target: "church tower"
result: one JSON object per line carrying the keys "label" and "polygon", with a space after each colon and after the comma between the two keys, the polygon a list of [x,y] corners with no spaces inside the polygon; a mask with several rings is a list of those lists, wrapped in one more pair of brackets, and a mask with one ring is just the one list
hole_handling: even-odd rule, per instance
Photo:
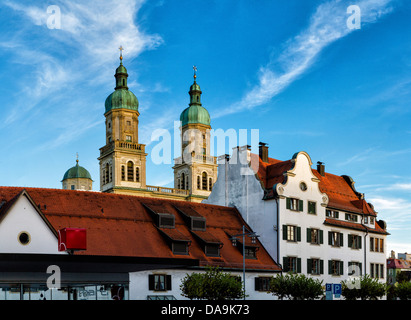
{"label": "church tower", "polygon": [[120,46],[120,64],[115,73],[116,84],[114,92],[108,96],[105,102],[105,107],[106,145],[100,149],[100,157],[98,158],[100,167],[100,190],[104,192],[121,192],[121,190],[146,188],[146,161],[145,144],[138,144],[138,121],[139,113],[138,109],[139,105],[138,100],[134,94],[128,89],[127,82],[128,75],[127,70],[123,65],[122,48]]}
{"label": "church tower", "polygon": [[202,106],[201,99],[202,91],[196,81],[196,72],[197,68],[193,66],[194,72],[194,82],[191,86],[189,92],[190,100],[189,107],[182,112],[180,117],[181,143],[182,149],[180,158],[175,159],[174,172],[174,188],[188,190],[190,195],[199,198],[207,198],[211,192],[213,185],[217,178],[217,168],[216,157],[210,155],[210,133],[211,127],[210,122],[210,116],[207,110]]}

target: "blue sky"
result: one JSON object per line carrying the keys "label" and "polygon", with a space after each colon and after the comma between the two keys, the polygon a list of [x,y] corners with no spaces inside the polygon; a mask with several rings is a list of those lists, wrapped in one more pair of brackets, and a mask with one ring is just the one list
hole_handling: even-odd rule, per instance
{"label": "blue sky", "polygon": [[[355,180],[357,190],[363,193],[387,223],[389,233],[387,251],[411,252],[411,79],[410,2],[405,0],[319,1],[298,0],[278,1],[225,0],[219,1],[182,0],[66,1],[22,1],[0,0],[0,118],[0,139],[3,152],[0,158],[0,185],[60,188],[64,172],[74,165],[78,151],[80,164],[89,170],[94,180],[94,189],[99,190],[98,149],[105,144],[104,101],[114,88],[114,71],[118,65],[119,45],[124,47],[124,62],[129,74],[129,87],[140,101],[139,143],[146,143],[149,154],[158,141],[151,141],[152,131],[163,128],[173,134],[173,124],[188,105],[188,90],[192,83],[193,65],[198,65],[197,78],[203,92],[202,102],[211,114],[213,129],[259,129],[259,140],[268,143],[271,157],[286,161],[297,151],[307,151],[313,162],[324,161],[328,172],[349,175]],[[147,184],[172,186],[172,164],[155,165],[148,154]],[[361,29],[347,28],[348,5],[357,5],[361,10]],[[51,29],[47,26],[49,5],[57,5],[61,11],[61,29]]]}

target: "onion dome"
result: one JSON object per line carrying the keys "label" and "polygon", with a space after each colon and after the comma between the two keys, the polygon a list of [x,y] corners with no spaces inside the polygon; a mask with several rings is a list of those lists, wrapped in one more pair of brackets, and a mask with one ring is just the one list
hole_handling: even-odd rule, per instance
{"label": "onion dome", "polygon": [[[189,107],[182,112],[180,116],[180,121],[182,122],[182,126],[189,124],[201,124],[205,125],[210,126],[211,121],[210,120],[210,116],[207,110],[202,106],[201,101],[201,96],[202,92],[199,85],[196,82],[196,73],[194,73],[194,82],[191,86],[189,91],[190,99]],[[194,67],[195,72],[197,67]]]}
{"label": "onion dome", "polygon": [[128,75],[127,70],[122,63],[122,56],[120,56],[120,64],[115,73],[116,83],[115,91],[109,95],[106,99],[105,104],[105,113],[113,109],[128,109],[138,111],[139,102],[137,98],[134,93],[129,90],[128,91],[127,82]]}

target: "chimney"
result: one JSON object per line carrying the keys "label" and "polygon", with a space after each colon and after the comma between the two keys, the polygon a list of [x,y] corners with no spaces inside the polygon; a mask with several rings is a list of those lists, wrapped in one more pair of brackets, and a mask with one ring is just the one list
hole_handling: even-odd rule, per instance
{"label": "chimney", "polygon": [[263,162],[269,163],[268,162],[268,147],[266,143],[260,142],[259,143],[259,156]]}
{"label": "chimney", "polygon": [[320,174],[322,176],[326,175],[325,174],[325,166],[323,162],[318,161],[317,164],[317,170]]}

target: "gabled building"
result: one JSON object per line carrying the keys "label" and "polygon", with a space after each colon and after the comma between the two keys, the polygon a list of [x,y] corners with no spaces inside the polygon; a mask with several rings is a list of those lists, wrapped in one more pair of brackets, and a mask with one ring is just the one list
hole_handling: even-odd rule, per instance
{"label": "gabled building", "polygon": [[[204,271],[207,266],[218,267],[241,278],[244,265],[246,273],[246,291],[250,299],[274,299],[261,287],[255,287],[256,283],[262,282],[281,270],[259,241],[246,238],[244,253],[241,245],[234,247],[232,243],[232,237],[241,232],[243,225],[251,229],[236,209],[226,207],[183,201],[86,191],[12,187],[0,187],[0,300],[19,299],[74,299],[88,300],[135,299],[139,300],[154,299],[181,299],[180,290],[181,281],[187,273]],[[81,247],[66,249],[62,244],[62,233],[67,230],[82,230],[85,235]],[[49,289],[47,281],[51,275],[48,271],[50,267],[57,268],[61,274],[60,289]]]}
{"label": "gabled building", "polygon": [[326,172],[324,164],[319,163],[316,169],[312,168],[311,157],[305,152],[298,152],[290,159],[283,161],[268,157],[268,145],[260,144],[259,156],[251,153],[248,146],[233,149],[232,157],[224,156],[219,158],[219,175],[212,192],[205,203],[236,207],[250,226],[260,235],[260,240],[277,263],[281,264],[284,271],[291,271],[306,274],[324,280],[324,283],[338,283],[353,272],[357,275],[366,273],[385,282],[386,237],[388,235],[385,222],[377,220],[377,213],[371,204],[366,201],[364,195],[356,191],[353,180],[348,176],[339,176]]}
{"label": "gabled building", "polygon": [[411,259],[402,259],[398,258],[398,260],[395,256],[388,259],[387,260],[387,284],[392,285],[393,285],[398,282],[398,276],[401,272],[402,273],[404,278],[402,279],[408,279],[408,281],[411,281]]}

